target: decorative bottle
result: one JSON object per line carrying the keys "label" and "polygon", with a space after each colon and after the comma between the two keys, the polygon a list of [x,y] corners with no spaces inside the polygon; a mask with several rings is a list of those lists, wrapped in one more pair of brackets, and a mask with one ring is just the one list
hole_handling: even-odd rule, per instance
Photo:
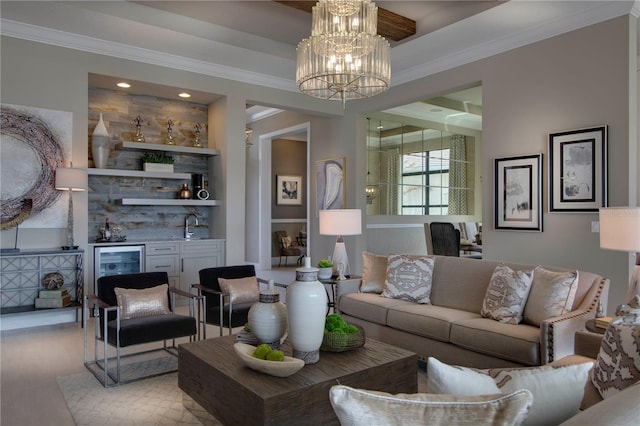
{"label": "decorative bottle", "polygon": [[288,314],[289,334],[288,338],[291,343],[294,357],[304,360],[306,364],[313,364],[319,361],[319,351],[323,338],[328,298],[323,284],[317,279],[318,269],[310,266],[310,257],[305,257],[304,267],[296,269],[296,280],[287,287],[286,302]]}
{"label": "decorative bottle", "polygon": [[179,198],[182,199],[190,199],[192,196],[192,192],[188,187],[187,183],[183,183],[183,184],[179,192]]}
{"label": "decorative bottle", "polygon": [[107,218],[105,219],[104,234],[104,239],[108,241],[110,241],[111,237],[111,233],[109,219]]}
{"label": "decorative bottle", "polygon": [[274,280],[269,280],[267,289],[261,292],[259,296],[259,302],[253,304],[250,309],[248,315],[248,320],[251,331],[256,337],[260,343],[264,343],[268,344],[274,349],[280,348],[280,339],[285,335],[287,328],[287,309],[279,300],[279,294],[274,288]]}
{"label": "decorative bottle", "polygon": [[91,146],[92,144],[92,154],[94,162],[94,166],[97,168],[106,168],[110,151],[109,135],[103,119],[102,113],[100,113],[100,117],[92,135]]}

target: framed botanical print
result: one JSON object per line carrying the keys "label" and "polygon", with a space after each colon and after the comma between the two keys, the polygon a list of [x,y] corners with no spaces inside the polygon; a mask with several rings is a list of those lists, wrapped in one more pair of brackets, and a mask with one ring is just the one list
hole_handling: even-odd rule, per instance
{"label": "framed botanical print", "polygon": [[599,208],[607,206],[607,125],[589,128],[552,133],[549,136],[549,212],[597,212]]}
{"label": "framed botanical print", "polygon": [[522,156],[495,159],[495,229],[542,231],[542,196],[541,192],[542,184],[541,180],[542,154],[535,154]]}
{"label": "framed botanical print", "polygon": [[277,175],[277,198],[276,203],[279,205],[302,205],[302,176],[294,175]]}

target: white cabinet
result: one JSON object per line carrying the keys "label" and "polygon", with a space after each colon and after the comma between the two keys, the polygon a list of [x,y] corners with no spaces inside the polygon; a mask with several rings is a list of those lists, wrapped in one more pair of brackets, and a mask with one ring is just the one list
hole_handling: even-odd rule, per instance
{"label": "white cabinet", "polygon": [[[172,241],[162,242],[146,242],[146,272],[168,272],[170,284],[186,292],[191,292],[191,285],[199,282],[199,271],[204,268],[222,266],[224,265],[224,240],[197,240],[176,242]],[[187,303],[186,299],[180,298],[175,302],[182,305]]]}

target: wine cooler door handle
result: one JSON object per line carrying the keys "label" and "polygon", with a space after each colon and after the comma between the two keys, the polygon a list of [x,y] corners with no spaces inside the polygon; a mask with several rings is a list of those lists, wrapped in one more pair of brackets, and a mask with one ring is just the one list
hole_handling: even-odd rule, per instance
{"label": "wine cooler door handle", "polygon": [[182,258],[181,261],[181,271],[183,274],[184,270],[184,258]]}

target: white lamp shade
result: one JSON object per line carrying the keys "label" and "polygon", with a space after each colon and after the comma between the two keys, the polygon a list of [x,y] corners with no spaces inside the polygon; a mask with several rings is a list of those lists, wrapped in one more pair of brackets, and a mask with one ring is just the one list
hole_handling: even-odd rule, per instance
{"label": "white lamp shade", "polygon": [[362,233],[362,212],[358,209],[333,209],[329,210],[319,210],[319,235],[326,235],[339,236],[350,235],[358,235]]}
{"label": "white lamp shade", "polygon": [[600,227],[600,247],[606,249],[633,252],[640,252],[640,207],[615,207],[613,208],[601,208],[599,213]]}
{"label": "white lamp shade", "polygon": [[57,168],[55,178],[55,189],[60,190],[82,191],[86,189],[88,182],[87,174],[86,170],[73,168]]}

